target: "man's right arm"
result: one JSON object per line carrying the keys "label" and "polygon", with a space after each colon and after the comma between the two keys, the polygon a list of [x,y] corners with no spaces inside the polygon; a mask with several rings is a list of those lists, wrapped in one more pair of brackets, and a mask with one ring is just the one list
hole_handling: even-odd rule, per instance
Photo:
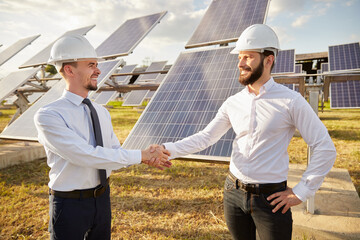
{"label": "man's right arm", "polygon": [[214,144],[231,128],[231,124],[228,116],[225,111],[225,104],[219,109],[217,114],[213,120],[201,131],[195,134],[178,141],[174,143],[170,142],[163,144],[166,149],[171,153],[171,158],[174,158],[198,152],[205,149],[210,146]]}

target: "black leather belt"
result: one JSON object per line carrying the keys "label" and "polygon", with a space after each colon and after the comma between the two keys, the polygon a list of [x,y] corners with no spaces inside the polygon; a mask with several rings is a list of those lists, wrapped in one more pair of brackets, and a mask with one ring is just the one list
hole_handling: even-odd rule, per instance
{"label": "black leather belt", "polygon": [[285,190],[287,186],[287,181],[282,182],[278,183],[260,184],[246,184],[237,179],[230,171],[228,176],[230,180],[231,180],[235,183],[236,189],[240,189],[247,192],[255,194],[261,194],[259,193],[267,194],[271,194],[281,190]]}
{"label": "black leather belt", "polygon": [[64,191],[57,191],[50,189],[49,190],[49,194],[57,197],[66,198],[78,199],[83,198],[96,198],[100,196],[104,193],[107,188],[109,184],[109,178],[107,178],[106,182],[106,186],[102,186],[100,185],[95,188],[82,190]]}

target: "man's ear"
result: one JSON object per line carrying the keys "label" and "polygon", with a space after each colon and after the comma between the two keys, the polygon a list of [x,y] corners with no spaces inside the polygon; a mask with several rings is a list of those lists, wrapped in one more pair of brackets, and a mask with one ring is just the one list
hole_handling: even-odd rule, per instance
{"label": "man's ear", "polygon": [[63,71],[66,75],[71,76],[73,76],[74,75],[73,68],[70,64],[65,64],[63,67]]}
{"label": "man's ear", "polygon": [[275,60],[275,59],[274,55],[270,55],[266,57],[266,63],[265,61],[266,66],[267,66],[271,67],[273,63]]}

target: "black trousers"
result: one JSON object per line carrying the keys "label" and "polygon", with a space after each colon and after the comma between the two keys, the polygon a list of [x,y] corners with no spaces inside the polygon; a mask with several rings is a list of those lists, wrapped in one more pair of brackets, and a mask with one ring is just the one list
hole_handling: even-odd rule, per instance
{"label": "black trousers", "polygon": [[[292,214],[290,209],[284,214],[281,213],[282,208],[275,213],[271,212],[274,207],[265,199],[272,194],[253,194],[240,189],[236,189],[235,183],[227,177],[224,188],[224,212],[227,225],[233,239],[238,240],[256,240],[256,229],[261,240],[291,240],[292,230]],[[280,189],[277,191],[283,191],[286,189]]]}
{"label": "black trousers", "polygon": [[89,240],[102,239],[106,240],[111,238],[111,218],[110,195],[110,187],[108,186],[105,192],[100,196],[96,198],[88,198],[78,199],[62,198],[50,195],[49,214],[50,214],[49,229],[51,240],[82,240],[86,239]]}

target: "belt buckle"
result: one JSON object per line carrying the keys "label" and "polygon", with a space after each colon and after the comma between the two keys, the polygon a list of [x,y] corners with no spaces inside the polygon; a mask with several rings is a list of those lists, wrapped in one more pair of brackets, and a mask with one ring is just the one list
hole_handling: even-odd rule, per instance
{"label": "belt buckle", "polygon": [[99,186],[96,188],[95,187],[93,194],[95,199],[96,197],[97,199],[97,191],[101,189],[102,189],[103,186],[101,185]]}

